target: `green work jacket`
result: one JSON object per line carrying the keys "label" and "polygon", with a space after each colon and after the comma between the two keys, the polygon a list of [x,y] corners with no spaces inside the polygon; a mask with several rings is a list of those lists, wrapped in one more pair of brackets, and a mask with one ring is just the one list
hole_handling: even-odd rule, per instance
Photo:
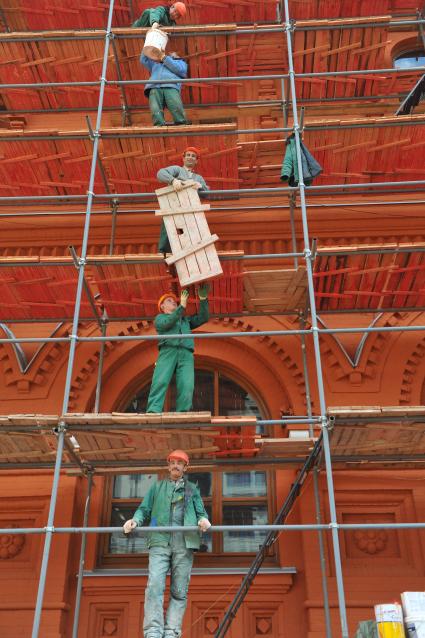
{"label": "green work jacket", "polygon": [[[191,335],[191,330],[200,326],[208,321],[209,317],[209,313],[208,300],[200,300],[200,306],[199,313],[194,315],[186,316],[183,307],[179,305],[173,313],[167,314],[163,313],[159,314],[155,317],[154,323],[156,330],[159,335],[176,334],[184,334]],[[189,335],[186,339],[170,339],[158,340],[158,346],[160,349],[165,346],[168,347],[182,347],[193,352],[194,350],[194,338]]]}
{"label": "green work jacket", "polygon": [[175,26],[177,22],[171,20],[169,12],[169,7],[165,6],[159,6],[153,8],[147,9],[143,12],[139,18],[133,23],[132,27],[150,27],[156,22],[163,26]]}
{"label": "green work jacket", "polygon": [[[167,479],[155,482],[148,491],[142,502],[132,518],[137,522],[138,526],[149,525],[149,527],[168,526],[172,525],[172,514],[171,510],[173,493],[175,488],[173,481]],[[201,518],[208,518],[199,490],[195,484],[186,479],[184,490],[184,526],[196,526]],[[149,547],[158,546],[168,546],[170,542],[170,532],[152,532],[149,536],[148,543]],[[188,549],[200,549],[200,533],[196,531],[189,531],[184,533],[185,544]]]}

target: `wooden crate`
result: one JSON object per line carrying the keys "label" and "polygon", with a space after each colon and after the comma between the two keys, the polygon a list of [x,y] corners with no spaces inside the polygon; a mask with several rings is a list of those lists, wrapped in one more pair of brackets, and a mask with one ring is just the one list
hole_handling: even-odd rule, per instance
{"label": "wooden crate", "polygon": [[178,278],[182,287],[216,277],[222,274],[222,268],[214,244],[219,239],[216,234],[211,235],[204,212],[211,207],[207,204],[201,204],[195,182],[189,180],[180,191],[175,191],[173,187],[169,186],[156,190],[160,209],[154,213],[163,217],[172,252],[171,256],[166,259],[167,264],[175,264]]}

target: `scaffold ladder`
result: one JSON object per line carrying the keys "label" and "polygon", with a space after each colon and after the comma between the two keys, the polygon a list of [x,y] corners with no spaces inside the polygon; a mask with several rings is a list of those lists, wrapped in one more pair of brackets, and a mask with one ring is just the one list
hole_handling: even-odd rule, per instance
{"label": "scaffold ladder", "polygon": [[[215,634],[215,638],[221,638],[226,635],[234,619],[267,555],[269,549],[277,539],[281,531],[278,530],[269,532],[259,549],[233,600],[226,612]],[[322,434],[320,434],[310,454],[307,458],[296,479],[285,501],[273,522],[274,525],[282,525],[291,511],[294,504],[309,473],[314,467],[322,449]]]}

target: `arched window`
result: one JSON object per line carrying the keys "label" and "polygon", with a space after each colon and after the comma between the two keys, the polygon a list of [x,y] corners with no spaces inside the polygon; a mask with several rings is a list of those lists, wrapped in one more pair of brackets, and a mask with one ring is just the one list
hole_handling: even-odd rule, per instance
{"label": "arched window", "polygon": [[[273,513],[271,475],[267,471],[238,471],[233,468],[227,472],[191,472],[189,478],[198,485],[210,518],[214,524],[244,525],[271,523]],[[254,414],[260,418],[265,415],[260,399],[255,397],[252,391],[218,370],[218,369],[195,369],[194,411],[208,410],[213,414],[222,416]],[[225,554],[225,563],[234,565],[243,564],[250,560],[249,556],[256,552],[266,534],[262,532],[248,532],[204,534],[200,553],[196,553],[196,563],[200,565]],[[133,474],[116,476],[111,482],[111,493],[105,518],[105,524],[118,526],[131,517],[152,483],[158,479],[158,474]],[[143,565],[146,561],[146,536],[125,538],[123,534],[114,534],[104,538],[105,545],[102,554],[103,565],[114,564]],[[126,412],[145,412],[150,383],[144,387],[129,401]],[[175,402],[175,386],[171,385],[164,410],[168,410]],[[272,555],[270,563],[276,559]]]}
{"label": "arched window", "polygon": [[415,50],[407,51],[396,56],[393,63],[395,68],[400,68],[400,69],[416,67],[425,67],[425,53],[423,49],[421,50]]}

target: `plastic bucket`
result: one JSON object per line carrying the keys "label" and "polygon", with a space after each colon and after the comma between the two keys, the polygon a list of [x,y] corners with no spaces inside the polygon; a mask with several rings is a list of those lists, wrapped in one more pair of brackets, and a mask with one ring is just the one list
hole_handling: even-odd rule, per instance
{"label": "plastic bucket", "polygon": [[168,34],[159,29],[152,29],[147,32],[144,45],[143,50],[144,55],[154,60],[159,60],[163,53],[166,47],[168,40]]}
{"label": "plastic bucket", "polygon": [[375,614],[379,638],[405,638],[402,609],[399,604],[395,603],[396,604],[385,604],[375,605]]}
{"label": "plastic bucket", "polygon": [[408,638],[425,638],[425,615],[421,614],[423,615],[417,616],[409,616],[405,617],[405,621],[406,633]]}

